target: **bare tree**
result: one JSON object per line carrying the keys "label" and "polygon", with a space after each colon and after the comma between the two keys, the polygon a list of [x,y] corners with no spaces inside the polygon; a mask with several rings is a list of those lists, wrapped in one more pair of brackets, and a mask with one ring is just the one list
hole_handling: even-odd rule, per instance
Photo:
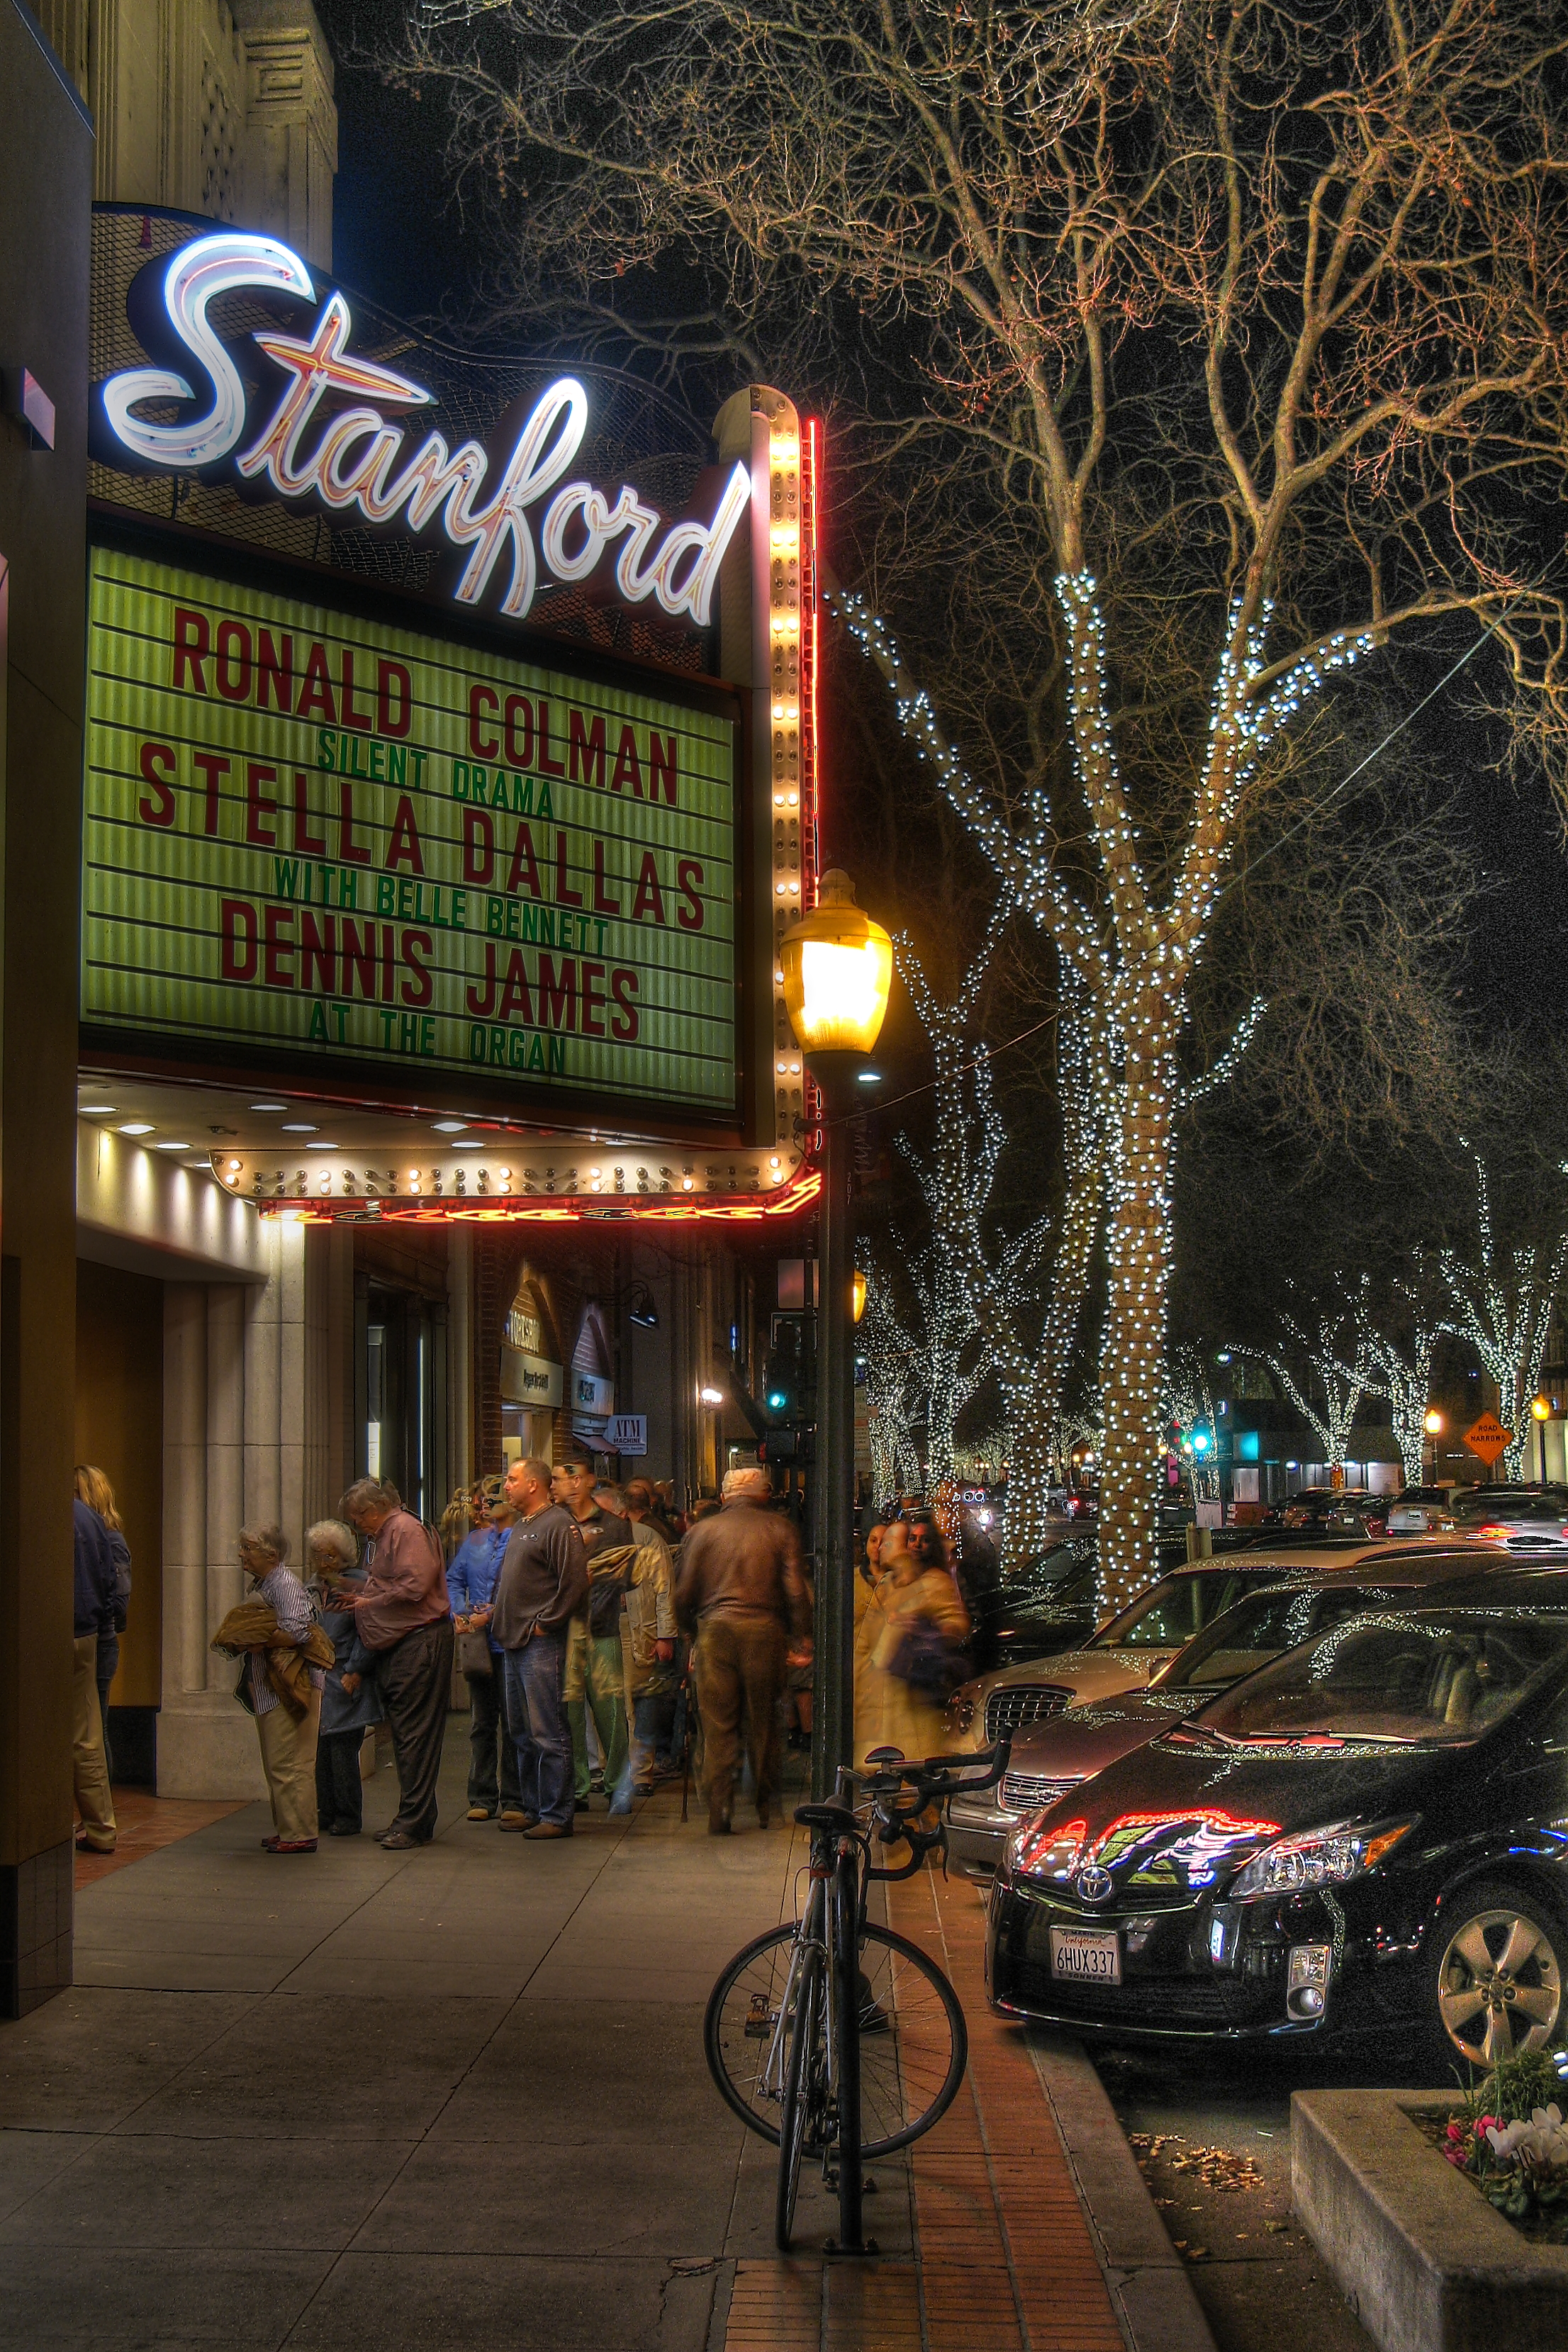
{"label": "bare tree", "polygon": [[1411,1278],[1394,1285],[1390,1318],[1377,1322],[1363,1308],[1362,1319],[1366,1342],[1378,1371],[1368,1389],[1390,1402],[1393,1431],[1400,1452],[1405,1485],[1415,1487],[1422,1483],[1427,1441],[1425,1420],[1430,1404],[1432,1360],[1439,1337],[1457,1328],[1450,1314],[1436,1301],[1434,1274],[1421,1251],[1415,1252]]}
{"label": "bare tree", "polygon": [[1007,891],[1045,926],[1110,1041],[1102,1555],[1113,1595],[1146,1580],[1154,1561],[1154,1464],[1171,1244],[1168,1210],[1182,1025],[1247,798],[1270,750],[1336,674],[1460,615],[1490,635],[1516,739],[1562,789],[1568,630],[1542,555],[1568,465],[1560,17],[1545,0],[1309,0],[1305,6],[1089,0],[1081,5],[866,0],[810,11],[792,0],[680,0],[655,12],[626,0],[438,0],[423,10],[410,69],[446,81],[458,163],[529,191],[513,258],[523,299],[552,272],[604,313],[628,275],[677,293],[662,345],[807,353],[858,337],[834,383],[859,395],[915,485],[900,528],[924,560],[905,593],[925,598],[934,553],[977,550],[959,593],[977,604],[986,564],[1030,589],[984,617],[1007,640],[1014,701],[991,740],[1026,753],[957,801]]}
{"label": "bare tree", "polygon": [[1284,1344],[1279,1348],[1233,1347],[1232,1352],[1260,1361],[1316,1435],[1329,1471],[1342,1470],[1349,1439],[1363,1397],[1373,1386],[1374,1355],[1365,1320],[1364,1281],[1350,1297],[1304,1322],[1289,1313],[1279,1318]]}
{"label": "bare tree", "polygon": [[919,1352],[896,1311],[888,1277],[873,1264],[868,1266],[867,1301],[857,1334],[857,1348],[866,1365],[868,1433],[876,1499],[883,1501],[921,1486],[921,1465],[914,1435],[920,1414],[916,1370]]}
{"label": "bare tree", "polygon": [[1092,1059],[1092,1032],[1077,1004],[1058,1005],[1053,1026],[1056,1046],[1055,1090],[1060,1111],[1066,1185],[1059,1210],[1034,1215],[1009,1235],[991,1214],[996,1173],[1008,1139],[997,1102],[992,1059],[980,1034],[979,1012],[984,985],[1010,913],[1005,901],[987,928],[954,995],[939,997],[909,939],[898,941],[899,968],[931,1049],[935,1072],[934,1141],[926,1154],[900,1138],[921,1181],[931,1216],[931,1254],[939,1261],[944,1294],[957,1302],[980,1344],[967,1380],[971,1394],[984,1367],[997,1380],[1008,1432],[1008,1506],[1004,1535],[1004,1565],[1011,1568],[1047,1546],[1047,1495],[1063,1450],[1062,1421],[1084,1323],[1103,1184],[1103,1160]]}
{"label": "bare tree", "polygon": [[1531,1420],[1530,1405],[1539,1384],[1553,1307],[1568,1267],[1568,1232],[1560,1212],[1545,1239],[1526,1240],[1510,1249],[1500,1245],[1494,1230],[1489,1174],[1479,1151],[1471,1151],[1476,1188],[1477,1250],[1440,1249],[1436,1262],[1448,1295],[1451,1328],[1472,1345],[1499,1391],[1500,1412],[1512,1437],[1503,1457],[1507,1477],[1521,1477]]}

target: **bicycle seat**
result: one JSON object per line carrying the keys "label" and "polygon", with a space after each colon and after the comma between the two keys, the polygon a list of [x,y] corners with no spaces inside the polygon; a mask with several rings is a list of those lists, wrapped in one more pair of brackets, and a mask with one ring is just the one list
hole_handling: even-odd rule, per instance
{"label": "bicycle seat", "polygon": [[828,1831],[838,1831],[854,1825],[854,1817],[850,1808],[841,1803],[826,1802],[821,1804],[808,1804],[796,1809],[793,1817],[796,1823],[809,1828]]}

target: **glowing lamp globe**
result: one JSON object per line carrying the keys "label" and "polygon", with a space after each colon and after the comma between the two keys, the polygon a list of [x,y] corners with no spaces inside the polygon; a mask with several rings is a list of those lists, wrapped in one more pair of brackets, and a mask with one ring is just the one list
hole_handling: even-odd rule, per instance
{"label": "glowing lamp globe", "polygon": [[1443,1414],[1434,1409],[1428,1411],[1424,1417],[1423,1428],[1426,1433],[1430,1436],[1436,1436],[1443,1431],[1445,1425]]}
{"label": "glowing lamp globe", "polygon": [[889,933],[855,904],[853,885],[847,874],[834,868],[821,877],[819,903],[784,933],[780,949],[785,1004],[795,1034],[807,1056],[847,1054],[864,1055],[873,1051],[886,1012],[892,971],[892,944]]}
{"label": "glowing lamp globe", "polygon": [[853,1271],[852,1286],[853,1319],[858,1324],[863,1316],[868,1294],[868,1277],[859,1268]]}

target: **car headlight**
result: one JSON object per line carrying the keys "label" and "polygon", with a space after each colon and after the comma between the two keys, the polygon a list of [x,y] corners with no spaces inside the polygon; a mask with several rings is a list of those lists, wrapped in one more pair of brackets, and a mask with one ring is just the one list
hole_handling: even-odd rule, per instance
{"label": "car headlight", "polygon": [[1373,1828],[1343,1823],[1279,1839],[1262,1850],[1244,1867],[1229,1890],[1231,1900],[1299,1892],[1349,1881],[1372,1871],[1415,1825],[1409,1821]]}

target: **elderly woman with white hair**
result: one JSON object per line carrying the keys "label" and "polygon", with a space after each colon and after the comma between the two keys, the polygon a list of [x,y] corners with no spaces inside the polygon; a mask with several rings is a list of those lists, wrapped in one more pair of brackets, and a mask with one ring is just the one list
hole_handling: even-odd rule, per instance
{"label": "elderly woman with white hair", "polygon": [[374,1675],[374,1657],[360,1639],[354,1612],[332,1605],[335,1590],[362,1591],[364,1580],[355,1532],[341,1518],[316,1522],[307,1532],[307,1554],[311,1580],[321,1591],[322,1630],[332,1643],[335,1663],[326,1673],[314,1773],[320,1832],[336,1837],[359,1836],[363,1829],[363,1782],[361,1757],[365,1730],[384,1719]]}
{"label": "elderly woman with white hair", "polygon": [[244,1528],[238,1538],[239,1562],[253,1589],[245,1601],[227,1614],[212,1645],[245,1659],[236,1696],[256,1720],[274,1826],[262,1846],[276,1855],[316,1851],[318,1840],[314,1770],[326,1652],[306,1590],[287,1565],[289,1539],[279,1527],[270,1524]]}

